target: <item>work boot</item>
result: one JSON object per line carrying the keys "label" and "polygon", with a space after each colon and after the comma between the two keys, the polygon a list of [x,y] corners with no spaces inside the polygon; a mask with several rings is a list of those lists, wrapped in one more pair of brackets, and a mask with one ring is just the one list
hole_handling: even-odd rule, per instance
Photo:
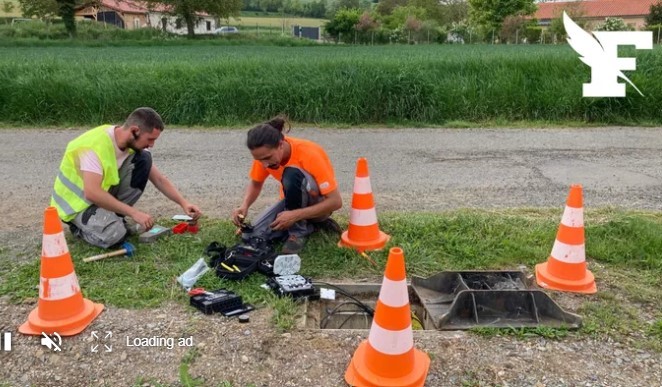
{"label": "work boot", "polygon": [[70,230],[71,234],[75,236],[80,238],[82,233],[81,232],[79,228],[74,224],[72,223],[68,223]]}
{"label": "work boot", "polygon": [[290,235],[283,245],[282,250],[282,254],[297,254],[302,250],[304,246],[306,241],[306,237],[298,237],[294,235]]}
{"label": "work boot", "polygon": [[342,229],[338,223],[330,217],[322,221],[314,223],[315,231],[322,231],[326,233],[333,234],[342,235]]}

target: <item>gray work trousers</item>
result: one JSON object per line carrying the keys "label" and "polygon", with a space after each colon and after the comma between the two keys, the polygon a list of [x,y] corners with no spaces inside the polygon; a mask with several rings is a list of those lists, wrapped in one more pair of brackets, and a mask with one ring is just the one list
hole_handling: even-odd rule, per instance
{"label": "gray work trousers", "polygon": [[[75,218],[69,223],[72,234],[95,246],[103,248],[108,248],[123,242],[127,235],[128,231],[123,217],[113,212],[103,209],[93,204],[85,210],[77,214]],[[114,197],[125,204],[132,206],[136,203],[143,193],[147,183],[152,163],[151,154],[145,150],[131,155],[125,160],[119,170],[120,183],[110,188],[108,192]]]}
{"label": "gray work trousers", "polygon": [[293,224],[291,228],[287,230],[271,230],[270,225],[275,219],[278,214],[287,210],[293,210],[307,207],[319,203],[324,197],[320,195],[318,186],[315,180],[309,173],[302,169],[295,167],[286,167],[283,173],[281,182],[285,196],[286,197],[265,210],[253,221],[253,232],[248,235],[243,235],[244,238],[255,236],[263,238],[269,241],[281,241],[285,239],[290,235],[298,237],[304,237],[314,232],[315,229],[313,223],[320,222],[328,218],[329,215],[324,216],[317,219],[299,221]]}

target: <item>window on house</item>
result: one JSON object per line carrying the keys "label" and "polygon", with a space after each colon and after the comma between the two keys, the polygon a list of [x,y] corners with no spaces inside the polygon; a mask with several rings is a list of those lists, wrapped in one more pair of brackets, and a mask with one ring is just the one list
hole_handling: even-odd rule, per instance
{"label": "window on house", "polygon": [[140,19],[136,18],[134,20],[134,28],[139,29],[137,28],[141,28],[141,23]]}
{"label": "window on house", "polygon": [[207,31],[211,31],[212,26],[211,25],[211,21],[206,21],[206,29]]}
{"label": "window on house", "polygon": [[181,29],[183,24],[183,20],[181,18],[177,18],[175,23],[176,27],[176,29]]}

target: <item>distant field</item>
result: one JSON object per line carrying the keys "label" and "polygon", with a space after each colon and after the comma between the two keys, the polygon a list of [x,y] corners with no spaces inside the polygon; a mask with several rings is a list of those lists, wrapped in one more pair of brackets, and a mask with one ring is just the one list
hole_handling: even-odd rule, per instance
{"label": "distant field", "polygon": [[238,26],[251,29],[255,29],[258,27],[281,27],[285,26],[285,29],[289,30],[291,26],[296,25],[310,27],[319,27],[326,23],[328,20],[324,19],[302,18],[284,17],[286,18],[270,17],[241,17],[237,19],[230,18],[228,25]]}
{"label": "distant field", "polygon": [[88,124],[117,121],[137,106],[150,105],[162,113],[167,121],[175,125],[233,125],[254,122],[279,113],[286,113],[296,121],[338,124],[407,124],[412,123],[443,124],[450,121],[479,122],[489,121],[514,122],[525,120],[562,122],[571,121],[617,124],[661,123],[662,89],[662,49],[636,52],[637,70],[625,73],[646,96],[640,96],[628,85],[627,98],[582,98],[582,84],[590,80],[590,70],[569,46],[507,45],[403,45],[371,46],[325,45],[307,47],[247,46],[238,41],[236,46],[206,46],[68,47],[0,48],[0,122],[12,125],[39,125]]}

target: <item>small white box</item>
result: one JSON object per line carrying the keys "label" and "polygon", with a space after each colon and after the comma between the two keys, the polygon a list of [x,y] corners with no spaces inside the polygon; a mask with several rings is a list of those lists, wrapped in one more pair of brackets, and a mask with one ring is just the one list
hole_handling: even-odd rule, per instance
{"label": "small white box", "polygon": [[334,289],[320,288],[320,298],[330,300],[335,300],[335,293],[336,293]]}

